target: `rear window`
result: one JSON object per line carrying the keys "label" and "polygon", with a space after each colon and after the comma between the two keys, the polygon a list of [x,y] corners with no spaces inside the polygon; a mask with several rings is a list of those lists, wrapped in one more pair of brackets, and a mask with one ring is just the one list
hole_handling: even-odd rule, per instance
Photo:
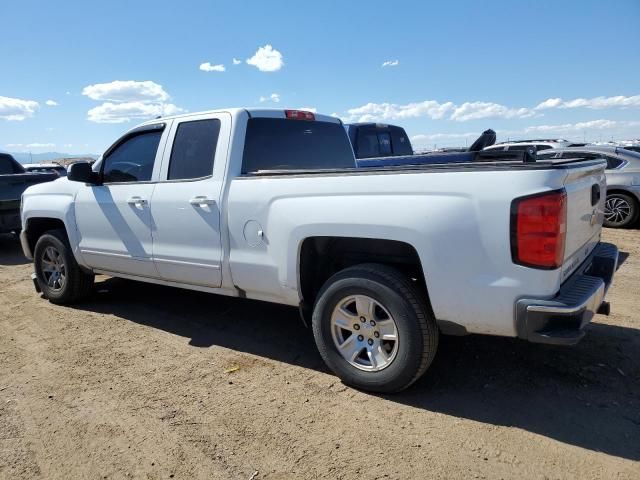
{"label": "rear window", "polygon": [[508,147],[508,151],[535,151],[535,147],[531,145],[512,145]]}
{"label": "rear window", "polygon": [[358,158],[364,158],[377,157],[381,156],[380,150],[380,146],[376,130],[360,128],[357,133],[357,142],[356,149]]}
{"label": "rear window", "polygon": [[265,118],[253,118],[248,121],[243,158],[242,173],[249,173],[273,170],[301,170],[351,168],[355,168],[355,161],[348,137],[342,125],[328,122]]}
{"label": "rear window", "polygon": [[357,158],[365,158],[391,156],[412,155],[413,153],[411,145],[402,128],[392,127],[390,126],[383,129],[368,127],[359,127],[357,131],[356,140],[356,150]]}

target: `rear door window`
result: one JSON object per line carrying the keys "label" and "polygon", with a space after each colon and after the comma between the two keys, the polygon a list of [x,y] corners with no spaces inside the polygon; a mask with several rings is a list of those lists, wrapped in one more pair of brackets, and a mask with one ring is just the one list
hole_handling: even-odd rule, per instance
{"label": "rear door window", "polygon": [[161,129],[137,134],[125,140],[116,147],[104,160],[103,180],[105,183],[124,182],[138,182],[151,180],[156,154],[162,133]]}
{"label": "rear door window", "polygon": [[345,130],[339,123],[271,118],[253,118],[248,120],[243,157],[242,174],[276,170],[302,170],[355,168],[355,163],[352,148]]}
{"label": "rear door window", "polygon": [[179,124],[173,144],[169,165],[168,180],[177,180],[201,178],[212,175],[216,149],[221,123],[219,119],[207,119],[195,121],[183,122]]}

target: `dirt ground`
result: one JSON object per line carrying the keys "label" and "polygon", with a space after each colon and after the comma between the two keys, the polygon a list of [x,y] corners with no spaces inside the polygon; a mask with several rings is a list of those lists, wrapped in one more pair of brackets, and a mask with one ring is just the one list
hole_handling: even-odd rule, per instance
{"label": "dirt ground", "polygon": [[437,359],[424,378],[406,392],[391,396],[370,395],[347,388],[327,371],[315,349],[311,333],[302,326],[295,309],[101,277],[89,302],[70,308],[51,305],[36,294],[29,279],[31,266],[24,261],[15,238],[0,236],[0,479],[132,478],[229,479],[337,478],[429,478],[640,479],[640,230],[606,231],[604,237],[620,246],[623,261],[608,298],[612,303],[612,316],[599,316],[579,346],[566,348],[528,344],[519,340],[478,336],[443,338]]}

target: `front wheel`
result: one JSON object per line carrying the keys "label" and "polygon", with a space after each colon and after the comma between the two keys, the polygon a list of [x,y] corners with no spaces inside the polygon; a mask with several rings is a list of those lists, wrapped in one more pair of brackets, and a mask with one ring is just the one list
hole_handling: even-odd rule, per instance
{"label": "front wheel", "polygon": [[37,282],[45,298],[55,304],[70,304],[82,299],[90,293],[94,280],[94,275],[82,271],[78,265],[71,251],[65,232],[61,230],[48,231],[38,239],[34,251],[34,264]]}
{"label": "front wheel", "polygon": [[321,355],[329,368],[347,384],[368,391],[387,393],[403,390],[419,379],[432,362],[438,346],[438,328],[423,297],[408,278],[395,269],[380,264],[365,264],[341,270],[327,281],[320,292],[314,309],[312,322],[315,341]]}
{"label": "front wheel", "polygon": [[620,228],[632,225],[638,219],[638,203],[629,195],[618,193],[607,194],[605,206],[605,213],[604,226],[612,228]]}

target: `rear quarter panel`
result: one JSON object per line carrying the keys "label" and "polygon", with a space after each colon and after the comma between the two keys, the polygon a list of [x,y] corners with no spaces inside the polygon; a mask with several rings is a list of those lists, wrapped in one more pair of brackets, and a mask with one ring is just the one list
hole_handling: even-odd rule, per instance
{"label": "rear quarter panel", "polygon": [[[435,317],[464,325],[469,332],[515,336],[514,303],[521,296],[545,298],[553,296],[560,287],[560,271],[540,271],[512,264],[510,247],[510,209],[513,198],[561,187],[565,174],[560,170],[484,170],[386,174],[363,172],[350,174],[283,176],[237,178],[231,181],[228,199],[229,262],[234,284],[247,292],[249,296],[297,305],[300,300],[298,284],[298,258],[301,244],[307,238],[315,236],[353,237],[387,239],[405,242],[415,247],[421,260]],[[263,237],[255,236],[260,229]]]}

